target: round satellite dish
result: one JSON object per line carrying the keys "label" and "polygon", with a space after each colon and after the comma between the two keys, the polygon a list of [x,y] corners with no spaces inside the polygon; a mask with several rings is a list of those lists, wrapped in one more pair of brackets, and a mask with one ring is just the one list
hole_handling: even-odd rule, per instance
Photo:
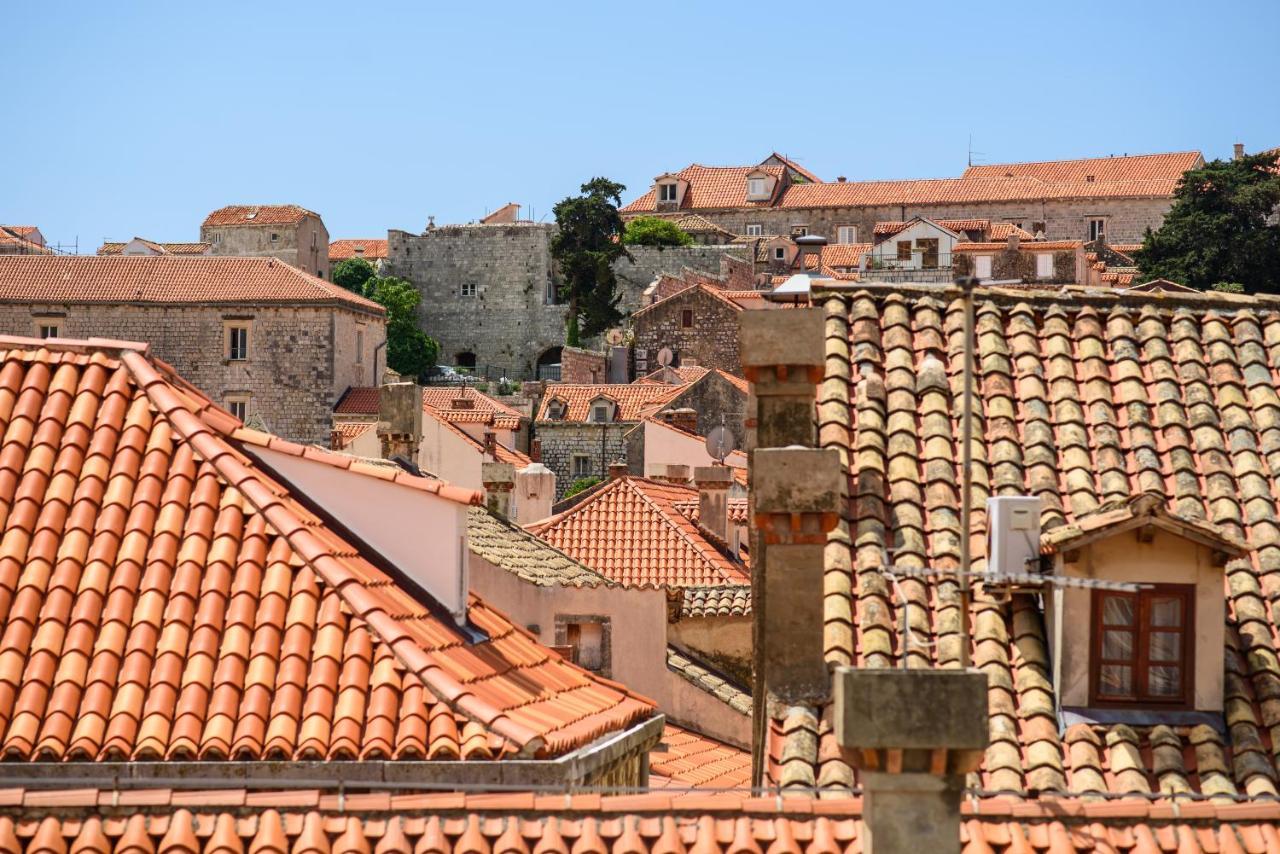
{"label": "round satellite dish", "polygon": [[672,350],[666,347],[662,347],[657,354],[657,361],[660,366],[664,367],[668,367],[672,364],[674,357]]}
{"label": "round satellite dish", "polygon": [[717,463],[721,463],[735,449],[732,435],[723,425],[713,428],[706,437],[705,446],[707,452]]}
{"label": "round satellite dish", "polygon": [[618,346],[622,344],[623,340],[623,334],[621,330],[617,329],[610,329],[606,335],[606,342],[612,346]]}

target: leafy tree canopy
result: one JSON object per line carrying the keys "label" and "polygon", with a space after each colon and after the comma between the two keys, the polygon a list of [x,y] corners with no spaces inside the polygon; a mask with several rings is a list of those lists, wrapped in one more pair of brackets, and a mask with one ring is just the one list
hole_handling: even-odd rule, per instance
{"label": "leafy tree canopy", "polygon": [[1142,248],[1133,257],[1147,278],[1165,278],[1205,290],[1219,283],[1241,283],[1247,292],[1280,293],[1280,226],[1274,217],[1280,201],[1280,172],[1277,168],[1278,151],[1226,161],[1216,160],[1185,174],[1177,187],[1174,203],[1158,231],[1147,230]]}
{"label": "leafy tree canopy", "polygon": [[631,245],[660,246],[685,246],[693,244],[693,238],[673,221],[657,217],[640,217],[627,222],[623,240],[624,244]]}
{"label": "leafy tree canopy", "polygon": [[555,205],[553,210],[560,229],[552,240],[551,249],[564,281],[560,291],[568,306],[566,317],[567,343],[576,347],[582,338],[590,338],[617,324],[623,317],[617,306],[620,300],[613,264],[622,257],[631,258],[622,241],[625,226],[617,210],[625,186],[604,178],[594,178],[580,187],[582,195],[568,197]]}
{"label": "leafy tree canopy", "polygon": [[356,257],[344,260],[335,265],[332,271],[331,278],[334,283],[355,293],[363,295],[368,281],[376,276],[376,270],[366,259]]}
{"label": "leafy tree canopy", "polygon": [[566,499],[578,494],[600,483],[602,479],[597,476],[589,476],[578,479],[571,484],[566,491],[563,498]]}
{"label": "leafy tree canopy", "polygon": [[440,344],[417,327],[417,307],[422,296],[410,282],[400,278],[375,276],[365,282],[365,295],[387,309],[387,365],[405,377],[418,378],[437,362]]}

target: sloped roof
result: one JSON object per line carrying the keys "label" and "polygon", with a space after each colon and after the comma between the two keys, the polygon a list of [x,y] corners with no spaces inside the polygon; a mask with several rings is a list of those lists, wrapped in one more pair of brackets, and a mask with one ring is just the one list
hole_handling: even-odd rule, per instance
{"label": "sloped roof", "polygon": [[[1065,251],[1083,248],[1083,242],[1075,240],[1032,240],[1019,242],[1018,249],[1030,252],[1037,251]],[[952,252],[996,252],[1003,251],[1009,248],[1008,242],[973,242],[961,241],[955,243],[952,248]]]}
{"label": "sloped roof", "polygon": [[602,483],[587,498],[561,513],[526,528],[604,576],[626,586],[649,587],[713,585],[750,582],[748,571],[743,564],[730,560],[710,538],[675,505],[680,502],[697,501],[698,492],[691,487],[626,476]]}
{"label": "sloped roof", "polygon": [[609,585],[609,581],[586,566],[518,526],[497,517],[484,508],[473,508],[469,511],[468,530],[468,546],[474,554],[530,583],[540,586],[594,587]]}
{"label": "sloped roof", "polygon": [[17,226],[0,226],[0,252],[39,255],[54,255],[54,250],[28,239],[35,227]]}
{"label": "sloped roof", "polygon": [[321,218],[314,212],[296,205],[229,205],[211,212],[202,223],[202,227],[221,227],[298,224],[307,216]]}
{"label": "sloped roof", "polygon": [[358,257],[368,260],[378,260],[387,258],[388,244],[387,239],[339,239],[329,242],[329,261],[337,261]]}
{"label": "sloped roof", "polygon": [[1091,178],[1096,182],[1162,179],[1176,181],[1187,171],[1203,164],[1203,158],[1198,150],[1181,152],[1074,159],[1051,161],[976,165],[967,167],[961,177],[968,178],[1026,177],[1048,182],[1086,182]]}
{"label": "sloped roof", "polygon": [[701,216],[694,214],[690,214],[674,219],[675,224],[682,230],[689,234],[713,234],[733,237],[732,233]]}
{"label": "sloped roof", "polygon": [[[680,207],[685,210],[713,209],[739,207],[751,208],[770,207],[772,200],[748,202],[746,198],[747,188],[747,175],[761,171],[781,180],[784,166],[750,166],[712,167],[693,164],[675,173],[678,178],[690,182]],[[620,209],[621,213],[634,213],[657,210],[656,191],[651,186],[648,191],[638,199]]]}
{"label": "sloped roof", "polygon": [[6,607],[11,631],[0,640],[0,715],[5,720],[0,755],[14,760],[469,758],[558,755],[651,714],[651,703],[573,666],[472,595],[468,618],[489,640],[469,641],[424,595],[402,587],[378,567],[383,558],[344,539],[289,482],[269,473],[249,452],[259,446],[345,469],[344,477],[375,477],[468,505],[480,501],[480,494],[251,431],[148,355],[144,344],[0,339],[0,504],[8,509],[1,522],[0,586],[17,594]]}
{"label": "sloped roof", "polygon": [[650,788],[655,789],[685,787],[693,788],[750,789],[751,756],[750,752],[669,722],[665,726],[660,746],[649,753],[650,769]]}
{"label": "sloped roof", "polygon": [[751,614],[751,589],[749,585],[736,584],[711,587],[692,587],[681,590],[680,611],[681,618],[736,616],[745,616]]}
{"label": "sloped roof", "polygon": [[0,302],[34,302],[161,304],[218,303],[291,304],[332,304],[384,315],[383,306],[278,260],[261,257],[100,256],[0,255]]}
{"label": "sloped roof", "polygon": [[752,700],[749,692],[707,664],[699,661],[689,654],[669,645],[667,649],[667,667],[700,690],[710,694],[741,714],[750,715],[752,711]]}
{"label": "sloped roof", "polygon": [[[617,406],[613,422],[632,422],[640,420],[642,413],[647,407],[663,404],[677,393],[682,386],[643,382],[628,384],[573,384],[557,383],[547,387],[535,420],[542,422],[557,423],[588,422],[590,416],[592,403],[601,398],[609,399]],[[556,420],[549,419],[547,411],[553,401],[561,401],[567,404],[564,417]]]}
{"label": "sloped roof", "polygon": [[340,421],[333,424],[333,432],[338,444],[338,449],[342,449],[347,447],[358,438],[376,429],[377,421]]}
{"label": "sloped roof", "polygon": [[[527,420],[527,416],[518,410],[471,386],[423,386],[423,403],[447,415],[460,415],[466,412],[492,413],[501,424],[496,425],[509,429],[517,429],[519,425],[513,421]],[[472,410],[453,409],[453,400],[464,398],[471,401]]]}
{"label": "sloped roof", "polygon": [[[1165,792],[1187,797],[1268,798],[1278,792],[1268,739],[1280,719],[1280,668],[1276,653],[1277,618],[1270,608],[1273,572],[1280,564],[1280,520],[1273,485],[1279,473],[1271,449],[1280,445],[1280,383],[1272,369],[1275,341],[1280,339],[1280,298],[1189,294],[1161,298],[1110,291],[1065,295],[985,288],[977,292],[976,328],[983,409],[976,450],[973,543],[976,570],[983,566],[986,534],[982,495],[1031,493],[1040,497],[1045,532],[1070,524],[1108,504],[1147,492],[1163,500],[1171,513],[1209,523],[1253,551],[1226,565],[1225,735],[1208,726],[1073,725],[1059,733],[1043,618],[1034,596],[1015,594],[1005,605],[978,586],[973,607],[973,656],[990,679],[991,741],[978,780],[984,790],[1073,795]],[[850,497],[843,523],[830,535],[827,551],[824,646],[830,663],[878,667],[899,666],[902,649],[896,593],[876,570],[889,547],[897,564],[949,567],[958,561],[958,408],[952,400],[949,379],[960,373],[961,350],[950,344],[962,321],[954,289],[902,285],[892,291],[819,290],[814,297],[826,307],[826,366],[819,442],[848,454]],[[771,725],[770,774],[784,784],[845,788],[855,781],[818,709],[800,710]],[[922,641],[906,652],[913,665],[949,664],[957,660],[954,602],[945,577],[902,586],[912,605],[926,615]]]}
{"label": "sloped roof", "polygon": [[[477,453],[483,452],[484,444],[457,426],[454,420],[443,416],[439,411],[429,406],[424,406],[424,415],[433,418],[447,430],[459,437],[474,448]],[[494,445],[494,457],[497,462],[509,463],[520,469],[532,464],[532,458],[495,440]],[[477,420],[488,421],[487,417]]]}
{"label": "sloped roof", "polygon": [[[188,255],[205,255],[211,248],[213,244],[201,242],[158,242],[138,237],[133,238],[142,242],[159,254]],[[112,242],[108,241],[103,243],[97,250],[96,255],[120,255],[125,247],[130,241]]]}
{"label": "sloped roof", "polygon": [[350,415],[377,415],[379,410],[379,391],[377,387],[366,387],[355,386],[347,388],[335,405],[334,410],[335,414]]}

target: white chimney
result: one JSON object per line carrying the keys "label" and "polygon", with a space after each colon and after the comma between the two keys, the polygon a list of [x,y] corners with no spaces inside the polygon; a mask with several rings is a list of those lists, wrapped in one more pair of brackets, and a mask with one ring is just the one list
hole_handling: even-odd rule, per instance
{"label": "white chimney", "polygon": [[998,496],[987,499],[989,542],[987,572],[993,575],[1023,574],[1028,572],[1028,561],[1038,558],[1040,549],[1040,498],[1033,496]]}

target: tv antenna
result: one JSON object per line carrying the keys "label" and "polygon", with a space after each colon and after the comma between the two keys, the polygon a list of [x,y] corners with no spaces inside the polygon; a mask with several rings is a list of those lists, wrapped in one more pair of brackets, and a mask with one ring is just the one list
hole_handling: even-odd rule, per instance
{"label": "tv antenna", "polygon": [[986,153],[973,150],[973,144],[972,133],[969,134],[967,164],[971,167],[975,165],[974,159],[976,154],[980,158]]}

